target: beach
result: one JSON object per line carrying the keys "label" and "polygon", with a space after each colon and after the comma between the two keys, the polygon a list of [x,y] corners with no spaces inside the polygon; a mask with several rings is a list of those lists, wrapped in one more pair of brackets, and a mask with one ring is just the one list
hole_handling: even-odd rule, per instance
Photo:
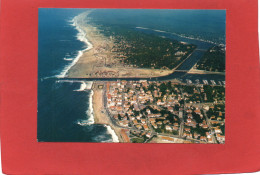
{"label": "beach", "polygon": [[130,142],[130,141],[126,133],[128,131],[112,124],[109,114],[106,111],[104,105],[104,92],[105,84],[101,83],[94,82],[92,85],[93,94],[92,99],[94,118],[94,123],[96,124],[100,124],[105,125],[112,136],[113,142],[122,142],[120,143]]}
{"label": "beach", "polygon": [[115,59],[115,53],[111,51],[114,45],[113,38],[106,37],[100,33],[99,29],[89,22],[88,17],[88,12],[76,16],[73,20],[73,24],[80,33],[79,40],[85,42],[88,48],[80,52],[77,57],[63,75],[70,78],[114,78],[135,77],[142,78],[163,76],[171,74],[173,70],[155,69],[138,68],[130,66],[126,66],[119,62],[119,60]]}
{"label": "beach", "polygon": [[[98,34],[99,33],[95,27],[91,25],[86,26],[85,21],[87,21],[87,17],[90,12],[86,12],[77,16],[71,21],[72,25],[78,30],[77,39],[85,43],[86,47],[83,50],[79,51],[77,57],[69,64],[65,68],[58,77],[70,77],[78,78],[91,77],[92,73],[96,69],[111,71],[112,68],[108,68],[97,66],[103,60],[97,59],[101,56],[108,58],[112,58],[112,54],[109,49],[113,46],[113,43],[103,36]],[[104,90],[99,88],[99,84],[94,82],[88,83],[82,82],[80,89],[76,91],[81,91],[85,89],[91,89],[91,94],[89,98],[89,103],[90,105],[87,113],[89,117],[88,124],[102,124],[107,128],[107,132],[112,135],[112,142],[130,142],[130,141],[126,133],[128,131],[112,124],[110,119],[104,108]],[[100,49],[105,47],[107,49]],[[88,84],[91,87],[87,87]]]}

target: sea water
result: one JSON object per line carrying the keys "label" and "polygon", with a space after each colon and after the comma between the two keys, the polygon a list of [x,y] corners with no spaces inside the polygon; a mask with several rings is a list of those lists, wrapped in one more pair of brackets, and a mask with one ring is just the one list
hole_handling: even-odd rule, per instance
{"label": "sea water", "polygon": [[[64,77],[66,74],[69,68],[73,66],[81,56],[83,52],[92,47],[90,43],[84,38],[84,32],[76,24],[74,18],[86,10],[74,9],[39,9],[38,56],[38,109],[37,140],[43,142],[118,142],[114,132],[110,130],[107,126],[94,124],[94,119],[92,105],[92,98],[93,92],[91,89],[92,82],[76,81],[64,81],[56,79],[55,77]],[[84,125],[80,124],[84,122]]]}

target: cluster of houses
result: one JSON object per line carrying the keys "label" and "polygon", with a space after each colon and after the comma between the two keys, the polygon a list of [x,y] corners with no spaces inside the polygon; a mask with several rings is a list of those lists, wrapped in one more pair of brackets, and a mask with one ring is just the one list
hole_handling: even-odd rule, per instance
{"label": "cluster of houses", "polygon": [[[225,137],[223,132],[221,128],[221,126],[225,126],[225,121],[224,112],[220,111],[215,111],[214,105],[209,108],[212,109],[215,113],[215,115],[213,115],[209,116],[210,120],[209,120],[212,126],[212,128],[216,136],[217,141],[220,143],[225,143]],[[217,110],[221,110],[218,108],[217,106]]]}
{"label": "cluster of houses", "polygon": [[[185,118],[183,136],[190,139],[195,139],[200,141],[203,142],[213,143],[213,136],[209,130],[209,126],[207,124],[205,117],[201,112],[201,111],[202,110],[197,107],[187,106],[186,109],[186,116]],[[201,133],[194,131],[195,128],[200,128]],[[197,121],[194,119],[194,115],[197,115]],[[199,119],[200,122],[198,122]]]}
{"label": "cluster of houses", "polygon": [[[180,101],[184,99],[180,89],[174,86],[174,83],[172,83],[174,89],[174,93],[168,90],[163,94],[160,88],[161,82],[137,81],[124,81],[107,82],[106,91],[106,107],[109,112],[118,125],[125,127],[131,130],[132,129],[141,136],[151,137],[153,132],[160,133],[165,133],[175,135],[179,135],[185,139],[196,140],[200,142],[215,143],[214,137],[220,143],[224,143],[225,139],[220,128],[218,127],[210,127],[208,122],[205,116],[202,112],[202,107],[197,106],[193,106],[193,104],[182,104]],[[168,117],[169,115],[173,116],[173,120],[171,122]],[[212,122],[213,117],[208,121]],[[153,88],[150,88],[152,84]],[[188,97],[190,94],[186,94]],[[197,132],[199,128],[199,132]]]}
{"label": "cluster of houses", "polygon": [[194,93],[189,93],[184,91],[183,94],[185,102],[188,103],[192,104],[196,103],[200,103],[201,101],[200,96],[200,92],[196,89],[195,85],[193,88],[193,86],[189,87],[192,88],[192,92]]}
{"label": "cluster of houses", "polygon": [[[171,94],[163,95],[159,88],[160,84],[159,82],[137,81],[129,81],[131,82],[123,81],[119,81],[115,82],[107,82],[107,107],[110,112],[119,125],[126,127],[133,127],[139,130],[150,131],[148,130],[162,128],[169,132],[174,131],[179,131],[179,125],[177,117],[174,123],[172,123],[168,120],[166,120],[167,114],[163,115],[159,112],[163,109],[167,109],[173,114],[177,116],[180,111],[174,110],[173,106],[178,105],[181,98],[180,94]],[[155,86],[153,90],[148,90],[149,86],[151,83]],[[158,112],[151,112],[156,111]],[[158,99],[155,98],[158,97]]]}

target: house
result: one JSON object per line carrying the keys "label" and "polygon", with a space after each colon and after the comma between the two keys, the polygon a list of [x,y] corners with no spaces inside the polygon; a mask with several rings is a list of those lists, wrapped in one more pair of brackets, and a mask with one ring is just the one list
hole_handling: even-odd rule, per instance
{"label": "house", "polygon": [[111,102],[111,98],[112,98],[111,94],[107,94],[107,98],[108,102]]}
{"label": "house", "polygon": [[159,113],[153,115],[156,117],[160,117],[162,115]]}
{"label": "house", "polygon": [[202,124],[202,128],[207,129],[208,127],[208,125],[204,124],[203,126]]}
{"label": "house", "polygon": [[206,142],[207,141],[206,136],[200,136],[200,141],[205,141]]}
{"label": "house", "polygon": [[194,112],[197,114],[201,114],[201,111],[198,109],[197,108]]}
{"label": "house", "polygon": [[176,131],[179,129],[177,126],[173,126],[172,129]]}
{"label": "house", "polygon": [[215,133],[217,134],[221,134],[222,133],[221,129],[217,128],[215,128]]}
{"label": "house", "polygon": [[154,123],[152,123],[152,126],[156,129],[159,127]]}
{"label": "house", "polygon": [[211,138],[211,136],[209,132],[206,132],[206,134],[207,138]]}
{"label": "house", "polygon": [[123,121],[122,122],[122,126],[127,127],[128,127],[129,123],[129,121],[127,120]]}
{"label": "house", "polygon": [[158,121],[157,124],[158,125],[162,125],[162,121]]}
{"label": "house", "polygon": [[133,121],[134,125],[137,125],[138,123],[136,119],[134,120]]}
{"label": "house", "polygon": [[213,138],[208,138],[208,143],[213,143]]}
{"label": "house", "polygon": [[213,114],[210,118],[210,120],[215,120],[216,118]]}
{"label": "house", "polygon": [[122,106],[116,106],[116,110],[120,112],[121,111],[123,110]]}
{"label": "house", "polygon": [[159,100],[158,98],[157,105],[162,105],[163,104],[160,98]]}
{"label": "house", "polygon": [[139,121],[141,118],[141,116],[139,115],[136,117]]}
{"label": "house", "polygon": [[224,143],[225,141],[225,136],[219,134],[215,135],[217,136],[217,140],[221,143]]}
{"label": "house", "polygon": [[142,130],[142,126],[140,125],[136,125],[136,128],[140,130],[141,128]]}
{"label": "house", "polygon": [[168,120],[164,120],[163,123],[166,124],[171,122]]}
{"label": "house", "polygon": [[133,120],[131,121],[135,120],[135,117],[134,116],[130,116],[130,120]]}
{"label": "house", "polygon": [[156,119],[154,118],[149,118],[149,121],[152,123],[156,122]]}
{"label": "house", "polygon": [[168,125],[166,125],[165,128],[167,131],[172,131],[172,127]]}
{"label": "house", "polygon": [[146,137],[150,138],[152,134],[149,132],[146,134]]}
{"label": "house", "polygon": [[168,109],[168,111],[173,112],[173,107],[169,107],[171,106],[167,107]]}
{"label": "house", "polygon": [[145,124],[144,123],[143,127],[145,130],[149,130],[148,126]]}
{"label": "house", "polygon": [[192,113],[192,111],[193,110],[189,109],[185,111],[188,113]]}
{"label": "house", "polygon": [[115,110],[116,108],[116,106],[110,106],[109,107],[111,110]]}
{"label": "house", "polygon": [[192,138],[192,134],[190,133],[191,134],[187,134],[187,138]]}
{"label": "house", "polygon": [[184,130],[190,132],[190,128],[184,128]]}
{"label": "house", "polygon": [[190,120],[191,119],[193,118],[192,114],[188,114],[187,116]]}

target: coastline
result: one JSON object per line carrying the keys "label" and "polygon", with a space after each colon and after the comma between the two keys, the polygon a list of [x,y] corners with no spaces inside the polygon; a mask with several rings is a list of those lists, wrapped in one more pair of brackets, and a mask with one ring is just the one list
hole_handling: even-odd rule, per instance
{"label": "coastline", "polygon": [[172,70],[157,69],[135,68],[137,67],[127,66],[123,65],[121,62],[114,58],[117,55],[111,51],[114,45],[114,39],[103,36],[97,28],[91,24],[89,22],[87,17],[90,12],[80,14],[73,19],[73,24],[79,32],[78,39],[81,41],[86,43],[87,48],[79,52],[79,54],[59,77],[80,78],[104,78],[102,77],[111,78],[142,78],[164,76],[171,74]]}
{"label": "coastline", "polygon": [[[125,131],[120,128],[113,125],[110,121],[109,116],[105,113],[100,112],[104,110],[103,95],[103,91],[99,90],[95,87],[95,83],[91,81],[87,82],[82,81],[81,87],[77,91],[85,91],[83,90],[88,89],[91,91],[88,103],[89,103],[89,107],[86,112],[89,117],[86,122],[88,125],[95,124],[103,124],[107,129],[107,133],[111,134],[113,142],[125,142],[128,140],[124,136]],[[73,60],[67,60],[72,62],[64,67],[63,71],[55,77],[61,78],[70,77],[71,73],[76,69],[79,71],[85,68],[78,68],[77,64],[82,64],[78,61],[84,61],[87,59],[83,59],[93,56],[93,51],[94,44],[97,45],[91,34],[87,36],[87,33],[92,33],[95,29],[91,26],[87,27],[83,25],[86,18],[90,11],[82,13],[77,16],[75,16],[71,22],[71,25],[75,27],[78,32],[77,39],[85,43],[87,47],[82,50],[78,51],[77,55]],[[93,41],[93,43],[89,41]],[[96,60],[91,60],[94,61]]]}
{"label": "coastline", "polygon": [[[79,32],[77,36],[78,40],[86,43],[87,47],[86,49],[79,51],[77,56],[65,69],[58,77],[79,78],[149,78],[165,76],[172,74],[181,64],[170,70],[160,69],[155,69],[139,68],[131,66],[126,66],[121,63],[116,58],[116,53],[112,52],[113,48],[115,44],[112,37],[109,38],[102,35],[98,28],[91,24],[87,16],[92,12],[88,11],[77,16],[73,18],[73,25]],[[195,38],[186,37],[175,33],[171,33],[183,38],[189,38],[187,39],[197,40],[201,42],[205,42],[213,44],[217,44]],[[209,72],[193,71],[189,73],[200,74],[205,74]],[[150,29],[159,32],[166,32],[161,30]],[[147,29],[149,28],[135,27],[141,29]],[[186,59],[181,62],[183,63],[191,54],[186,57]],[[212,71],[208,73],[213,74]],[[220,73],[213,73],[218,74],[223,75]]]}
{"label": "coastline", "polygon": [[[110,134],[112,135],[113,142],[118,142],[122,143],[129,142],[129,139],[127,139],[125,132],[125,130],[112,124],[112,123],[104,107],[104,96],[105,90],[104,92],[105,84],[101,83],[94,82],[92,85],[93,96],[92,99],[92,104],[94,116],[94,124],[100,124],[105,125],[105,126]],[[99,86],[102,86],[102,88],[99,88]]]}
{"label": "coastline", "polygon": [[77,55],[74,59],[70,59],[64,58],[64,60],[71,61],[72,61],[71,63],[64,67],[63,71],[58,75],[55,77],[59,78],[63,78],[66,77],[71,68],[76,64],[83,55],[85,51],[87,51],[93,48],[93,46],[89,41],[86,36],[86,32],[84,30],[81,26],[80,23],[84,23],[83,22],[85,18],[90,12],[84,12],[86,13],[82,13],[77,16],[76,16],[70,21],[72,26],[76,27],[75,28],[78,32],[77,36],[76,36],[78,40],[85,43],[86,44],[86,48],[82,49],[84,50],[79,50]]}

